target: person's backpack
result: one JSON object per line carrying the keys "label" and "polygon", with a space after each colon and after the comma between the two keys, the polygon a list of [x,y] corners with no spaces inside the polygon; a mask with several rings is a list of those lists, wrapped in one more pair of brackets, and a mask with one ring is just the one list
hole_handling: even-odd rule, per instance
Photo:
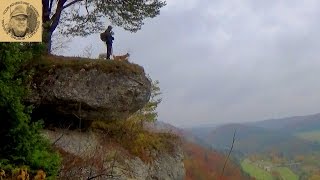
{"label": "person's backpack", "polygon": [[105,42],[107,41],[107,32],[104,32],[100,33],[100,39]]}

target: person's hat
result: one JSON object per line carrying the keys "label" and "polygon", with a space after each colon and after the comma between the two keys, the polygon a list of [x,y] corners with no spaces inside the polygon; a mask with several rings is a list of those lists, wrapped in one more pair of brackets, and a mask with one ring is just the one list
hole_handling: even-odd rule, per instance
{"label": "person's hat", "polygon": [[27,12],[25,7],[21,5],[19,5],[15,7],[11,14],[11,18],[12,17],[20,15],[23,15],[28,16]]}

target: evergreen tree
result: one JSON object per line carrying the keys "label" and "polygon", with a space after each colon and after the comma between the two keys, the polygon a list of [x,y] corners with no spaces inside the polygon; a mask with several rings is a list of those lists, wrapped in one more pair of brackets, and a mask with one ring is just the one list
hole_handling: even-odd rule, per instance
{"label": "evergreen tree", "polygon": [[47,51],[50,52],[51,48],[51,40],[53,32],[54,32],[59,24],[64,28],[58,29],[62,34],[76,36],[85,36],[102,31],[104,27],[104,21],[107,17],[111,22],[117,26],[122,27],[126,30],[133,32],[140,30],[144,19],[156,17],[160,12],[160,8],[166,5],[165,1],[157,0],[42,0],[43,8],[43,18],[42,18],[44,30],[43,39],[47,46]]}
{"label": "evergreen tree", "polygon": [[141,109],[136,112],[131,118],[131,119],[135,119],[140,121],[142,127],[144,122],[155,122],[157,121],[158,113],[156,110],[159,104],[161,103],[162,99],[162,98],[158,97],[162,94],[161,93],[158,80],[152,81],[153,80],[149,77],[147,78],[152,82],[151,87],[151,95],[148,103]]}
{"label": "evergreen tree", "polygon": [[33,107],[23,105],[23,99],[28,95],[28,83],[32,75],[32,71],[29,69],[25,69],[26,65],[31,62],[31,59],[38,58],[44,47],[38,43],[0,43],[0,120],[1,124],[0,131],[0,167],[8,166],[13,167],[22,165],[26,165],[32,168],[43,168],[51,175],[57,174],[60,160],[58,155],[51,150],[49,142],[41,136],[40,131],[42,125],[40,121],[35,122],[31,122],[30,114]]}

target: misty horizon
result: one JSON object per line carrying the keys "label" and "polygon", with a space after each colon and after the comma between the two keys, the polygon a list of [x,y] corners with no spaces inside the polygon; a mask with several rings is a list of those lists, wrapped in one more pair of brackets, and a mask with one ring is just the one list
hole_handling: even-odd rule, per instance
{"label": "misty horizon", "polygon": [[[114,27],[115,36],[114,49],[114,54],[124,54],[128,51],[131,55],[129,61],[142,65],[153,80],[159,80],[163,100],[158,108],[159,120],[180,127],[207,124],[220,124],[226,122],[235,122],[254,121],[312,114],[318,113],[320,98],[318,81],[320,62],[318,58],[318,48],[320,37],[318,31],[320,27],[318,21],[320,14],[319,1],[278,1],[258,2],[250,0],[237,1],[233,0],[229,1],[214,0],[201,2],[193,0],[184,1],[180,0],[168,0],[167,5],[161,11],[160,15],[153,19],[147,20],[141,30],[136,33],[130,33],[118,27]],[[106,52],[106,48],[99,38],[99,34],[94,34],[87,37],[76,37],[69,45],[69,50],[60,54],[70,56],[82,54],[84,49],[88,46],[92,46],[92,57],[96,58],[100,52]]]}

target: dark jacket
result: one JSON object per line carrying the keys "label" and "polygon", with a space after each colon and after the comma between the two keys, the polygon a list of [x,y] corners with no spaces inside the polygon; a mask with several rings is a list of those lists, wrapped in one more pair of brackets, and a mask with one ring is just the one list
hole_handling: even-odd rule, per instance
{"label": "dark jacket", "polygon": [[114,38],[111,33],[112,32],[107,32],[107,37],[106,44],[112,46],[112,45]]}

